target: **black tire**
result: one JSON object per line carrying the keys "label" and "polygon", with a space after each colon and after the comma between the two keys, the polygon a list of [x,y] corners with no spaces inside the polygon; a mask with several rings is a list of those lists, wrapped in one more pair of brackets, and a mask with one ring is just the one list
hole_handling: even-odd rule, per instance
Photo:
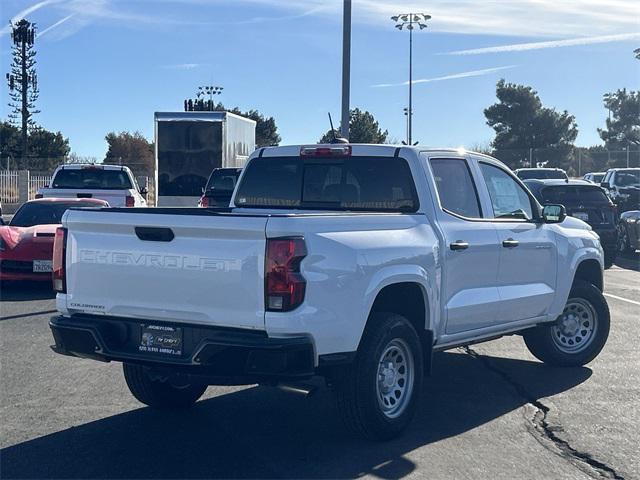
{"label": "black tire", "polygon": [[628,231],[625,225],[620,221],[618,228],[618,253],[625,254],[632,253],[632,249],[630,243]]}
{"label": "black tire", "polygon": [[580,280],[575,280],[573,285],[563,314],[553,323],[539,326],[524,332],[523,336],[527,347],[534,356],[545,363],[556,366],[569,367],[582,366],[592,361],[602,350],[607,340],[610,326],[610,315],[608,306],[604,297],[598,288],[591,284]]}
{"label": "black tire", "polygon": [[[386,440],[396,437],[405,429],[415,413],[422,386],[423,370],[423,355],[421,343],[417,332],[407,319],[399,315],[391,313],[373,313],[369,319],[354,362],[338,376],[335,382],[337,405],[346,428],[356,435],[375,440]],[[387,357],[389,368],[385,369],[382,362]],[[403,352],[407,353],[408,358],[402,359]],[[382,379],[390,385],[381,385]],[[397,346],[397,353],[392,352]],[[384,374],[380,373],[381,369],[385,370]]]}
{"label": "black tire", "polygon": [[128,388],[136,399],[149,406],[159,408],[187,408],[192,406],[200,398],[207,388],[207,385],[192,385],[176,386],[166,381],[152,380],[149,375],[146,367],[134,364],[123,363],[123,369],[124,375]]}
{"label": "black tire", "polygon": [[617,255],[617,251],[614,247],[609,250],[605,250],[604,253],[604,268],[607,269],[611,268],[615,261]]}

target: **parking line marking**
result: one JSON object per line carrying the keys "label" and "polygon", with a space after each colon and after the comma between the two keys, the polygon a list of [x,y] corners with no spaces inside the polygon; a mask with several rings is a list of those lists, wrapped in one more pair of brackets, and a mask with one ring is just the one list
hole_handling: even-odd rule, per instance
{"label": "parking line marking", "polygon": [[621,297],[612,294],[606,293],[603,294],[608,297],[609,297],[622,301],[630,303],[635,305],[640,306],[640,302],[639,302]]}

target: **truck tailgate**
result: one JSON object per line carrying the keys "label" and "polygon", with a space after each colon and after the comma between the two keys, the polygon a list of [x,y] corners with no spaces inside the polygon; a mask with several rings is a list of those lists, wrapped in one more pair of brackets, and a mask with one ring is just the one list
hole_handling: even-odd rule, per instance
{"label": "truck tailgate", "polygon": [[67,247],[67,295],[58,299],[59,307],[70,313],[84,313],[242,328],[264,329],[264,264],[266,216],[253,216],[229,214],[203,215],[69,210],[62,223],[68,228]]}
{"label": "truck tailgate", "polygon": [[123,207],[126,203],[126,197],[130,193],[126,190],[106,190],[86,189],[44,188],[39,191],[46,198],[93,198],[107,201],[111,207]]}

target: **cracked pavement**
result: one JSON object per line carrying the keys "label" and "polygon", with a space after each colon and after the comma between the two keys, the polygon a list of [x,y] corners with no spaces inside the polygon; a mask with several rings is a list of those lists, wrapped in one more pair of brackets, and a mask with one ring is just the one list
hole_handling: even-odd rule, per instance
{"label": "cracked pavement", "polygon": [[[36,289],[28,291],[3,291],[0,327],[0,478],[428,478],[557,479],[640,478],[640,350],[637,343],[640,306],[607,296],[613,319],[608,344],[598,358],[584,368],[562,369],[546,367],[529,355],[520,337],[514,336],[435,355],[433,376],[426,379],[422,395],[422,407],[408,431],[399,439],[382,444],[350,438],[339,424],[331,394],[322,388],[310,398],[274,389],[255,387],[210,387],[201,401],[189,412],[166,414],[142,406],[133,399],[124,384],[120,364],[107,364],[58,356],[47,348],[51,342],[47,321],[55,302],[48,292]],[[640,302],[640,275],[637,256],[605,272],[606,293]]]}

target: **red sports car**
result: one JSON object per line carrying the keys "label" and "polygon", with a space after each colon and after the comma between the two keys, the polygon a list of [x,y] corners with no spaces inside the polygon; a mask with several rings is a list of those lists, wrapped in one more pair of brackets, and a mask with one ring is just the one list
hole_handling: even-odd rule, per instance
{"label": "red sports car", "polygon": [[53,245],[56,228],[60,226],[62,216],[67,209],[73,207],[104,207],[109,206],[107,202],[97,199],[74,199],[49,198],[34,200],[27,202],[20,207],[8,225],[0,226],[0,281],[51,281]]}

